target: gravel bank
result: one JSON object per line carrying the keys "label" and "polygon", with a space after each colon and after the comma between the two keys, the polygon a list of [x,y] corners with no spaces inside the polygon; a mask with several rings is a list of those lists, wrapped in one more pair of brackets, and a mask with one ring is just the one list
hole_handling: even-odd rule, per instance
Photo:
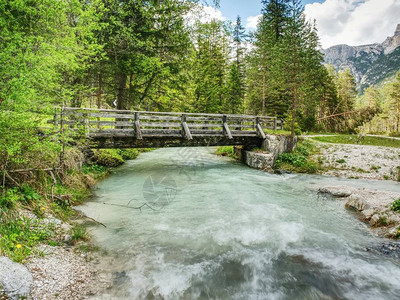
{"label": "gravel bank", "polygon": [[75,252],[72,247],[55,247],[44,245],[40,249],[44,254],[44,256],[31,258],[26,266],[32,275],[33,279],[29,300],[47,300],[54,299],[71,300],[86,299],[91,295],[93,295],[109,287],[112,282],[111,274],[105,274],[98,271],[100,255],[92,252],[85,254]]}
{"label": "gravel bank", "polygon": [[396,148],[381,147],[375,146],[353,145],[338,144],[318,143],[321,154],[316,157],[323,165],[327,169],[322,173],[326,175],[351,178],[373,179],[382,180],[393,180],[397,181],[399,177],[400,165],[400,149]]}

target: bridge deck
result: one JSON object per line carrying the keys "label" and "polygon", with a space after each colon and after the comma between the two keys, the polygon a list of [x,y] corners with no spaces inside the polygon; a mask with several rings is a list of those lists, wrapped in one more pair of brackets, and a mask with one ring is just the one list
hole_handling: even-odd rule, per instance
{"label": "bridge deck", "polygon": [[263,117],[243,115],[234,115],[186,113],[174,113],[139,111],[96,109],[73,108],[64,107],[55,116],[54,122],[64,131],[71,132],[73,137],[79,138],[84,137],[91,141],[92,146],[98,148],[115,148],[181,146],[231,145],[248,144],[258,144],[260,140],[265,139],[264,129],[270,129],[274,130],[282,128],[282,121],[274,117]]}

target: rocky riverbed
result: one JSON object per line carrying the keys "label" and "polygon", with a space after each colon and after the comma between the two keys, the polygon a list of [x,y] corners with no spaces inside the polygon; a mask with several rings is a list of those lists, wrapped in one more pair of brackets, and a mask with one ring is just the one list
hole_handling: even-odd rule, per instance
{"label": "rocky riverbed", "polygon": [[[100,271],[101,260],[106,260],[111,258],[103,257],[100,252],[92,251],[87,251],[86,248],[90,248],[91,244],[79,245],[81,244],[72,245],[68,231],[71,227],[70,225],[50,216],[42,220],[43,223],[53,223],[55,232],[59,239],[65,242],[62,246],[58,246],[40,245],[35,252],[40,254],[29,257],[27,261],[23,264],[16,263],[5,257],[0,257],[0,299],[8,299],[15,300],[23,298],[33,300],[41,300],[64,299],[73,300],[84,299],[105,289],[112,284],[112,274]],[[34,215],[26,211],[20,213],[25,217],[36,218]],[[81,248],[78,246],[85,246]]]}
{"label": "rocky riverbed", "polygon": [[371,226],[373,232],[378,235],[393,239],[397,238],[400,234],[400,213],[391,210],[392,203],[400,198],[400,192],[394,192],[381,190],[361,188],[346,186],[327,186],[319,188],[319,193],[331,196],[336,198],[343,202],[347,209],[355,211],[361,220],[367,223]]}
{"label": "rocky riverbed", "polygon": [[315,158],[320,162],[324,168],[322,174],[332,176],[351,178],[386,180],[393,180],[398,181],[400,177],[400,149],[384,147],[359,145],[332,144],[324,143],[316,143],[320,150],[320,154]]}

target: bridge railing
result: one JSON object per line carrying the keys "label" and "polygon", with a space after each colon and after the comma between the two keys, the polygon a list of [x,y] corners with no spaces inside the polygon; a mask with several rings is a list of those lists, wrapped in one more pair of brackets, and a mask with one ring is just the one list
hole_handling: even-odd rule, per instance
{"label": "bridge railing", "polygon": [[63,107],[55,116],[54,122],[59,125],[65,130],[69,130],[80,134],[84,134],[89,137],[134,137],[140,139],[147,136],[156,137],[184,137],[189,140],[194,137],[219,136],[224,136],[231,138],[238,136],[257,136],[265,138],[264,129],[271,129],[273,130],[282,129],[283,122],[274,117],[222,114],[181,113],[169,112],[157,112],[101,109],[91,109]]}

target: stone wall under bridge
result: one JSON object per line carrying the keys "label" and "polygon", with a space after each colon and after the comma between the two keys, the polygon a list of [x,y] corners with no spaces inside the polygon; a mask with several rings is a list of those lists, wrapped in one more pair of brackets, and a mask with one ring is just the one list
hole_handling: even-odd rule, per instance
{"label": "stone wall under bridge", "polygon": [[[290,136],[278,135],[267,135],[265,140],[262,142],[261,151],[252,151],[252,149],[249,149],[242,146],[235,146],[235,154],[247,165],[252,168],[263,170],[269,172],[273,172],[273,167],[278,156],[283,153],[290,151]],[[295,137],[294,142],[294,148],[298,147],[297,146],[297,137]]]}

